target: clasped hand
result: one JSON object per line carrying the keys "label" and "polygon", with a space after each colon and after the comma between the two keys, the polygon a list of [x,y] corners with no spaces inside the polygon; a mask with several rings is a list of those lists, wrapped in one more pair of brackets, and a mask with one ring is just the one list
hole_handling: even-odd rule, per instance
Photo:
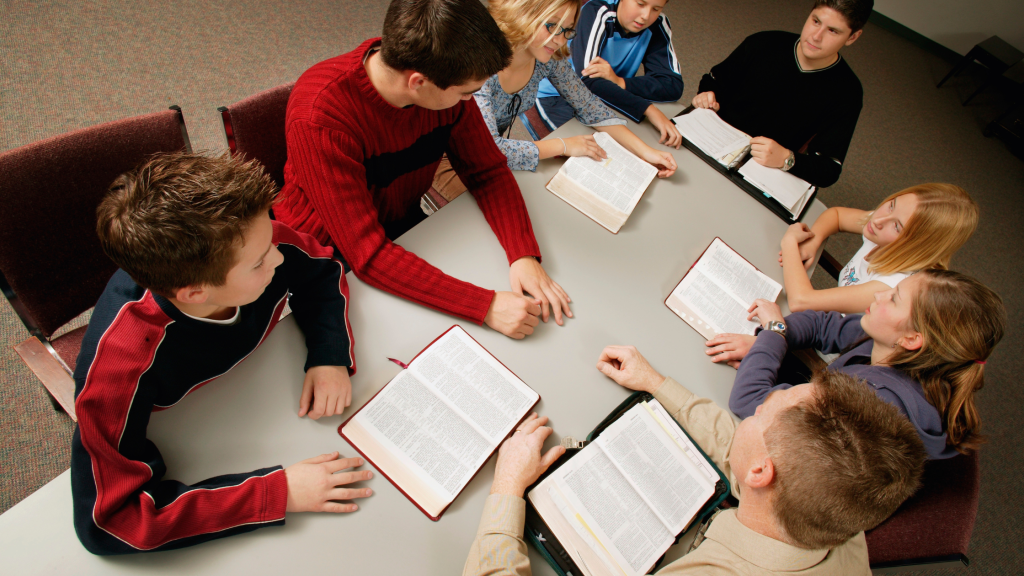
{"label": "clasped hand", "polygon": [[510,278],[511,292],[497,292],[485,318],[485,323],[492,328],[515,339],[521,339],[531,334],[541,319],[546,323],[553,311],[556,323],[560,325],[564,323],[563,317],[573,317],[569,304],[571,299],[558,283],[551,279],[538,261],[532,257],[524,257],[515,261],[510,267]]}
{"label": "clasped hand", "polygon": [[791,151],[771,139],[763,136],[755,137],[750,140],[751,150],[751,155],[759,164],[772,168],[782,168]]}
{"label": "clasped hand", "polygon": [[600,57],[595,57],[581,72],[581,77],[601,78],[613,82],[622,89],[626,88],[625,80],[618,76],[607,61]]}
{"label": "clasped hand", "polygon": [[[784,236],[781,242],[782,246],[786,246],[787,242],[793,242],[798,247],[801,260],[805,270],[809,270],[814,263],[814,259],[821,242],[807,225],[802,223],[797,223],[790,226]],[[781,267],[783,264],[783,259],[782,252],[780,249],[778,260]]]}

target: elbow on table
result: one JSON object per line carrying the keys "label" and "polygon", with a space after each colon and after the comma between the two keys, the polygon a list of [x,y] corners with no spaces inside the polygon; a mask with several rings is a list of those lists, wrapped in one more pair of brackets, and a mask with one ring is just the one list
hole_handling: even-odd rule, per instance
{"label": "elbow on table", "polygon": [[811,297],[810,299],[807,294],[798,292],[796,293],[787,294],[787,302],[791,313],[795,313],[810,310],[812,309]]}

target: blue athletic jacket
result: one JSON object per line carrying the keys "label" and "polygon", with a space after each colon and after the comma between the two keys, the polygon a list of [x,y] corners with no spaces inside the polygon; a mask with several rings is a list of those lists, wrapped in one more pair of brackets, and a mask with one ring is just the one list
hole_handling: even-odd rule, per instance
{"label": "blue athletic jacket", "polygon": [[[583,6],[576,27],[578,35],[570,42],[571,60],[576,73],[580,74],[590,61],[599,56],[607,60],[617,75],[625,79],[626,90],[608,80],[597,78],[581,78],[590,90],[607,104],[636,122],[642,121],[645,112],[651,102],[675,102],[682,96],[683,84],[678,61],[672,43],[672,33],[668,18],[663,14],[658,16],[654,24],[636,35],[619,26],[616,16],[617,1],[608,3],[601,0],[591,0]],[[558,96],[558,92],[545,79],[538,92],[538,98]],[[642,62],[645,71],[643,76],[635,76]]]}

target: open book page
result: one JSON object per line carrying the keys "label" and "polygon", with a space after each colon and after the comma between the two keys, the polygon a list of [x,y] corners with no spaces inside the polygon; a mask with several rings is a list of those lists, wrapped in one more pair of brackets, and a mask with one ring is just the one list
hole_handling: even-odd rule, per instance
{"label": "open book page", "polygon": [[344,427],[345,434],[372,462],[407,494],[434,516],[452,501],[492,452],[494,445],[435,392],[407,369],[397,376]]}
{"label": "open book page", "polygon": [[617,210],[627,214],[631,212],[647,187],[657,174],[657,169],[626,150],[607,134],[599,132],[594,134],[595,141],[609,156],[604,160],[599,162],[587,157],[573,157],[568,159],[560,170],[568,177]]}
{"label": "open book page", "polygon": [[460,328],[451,330],[416,358],[409,366],[409,370],[427,382],[475,426],[483,432],[492,444],[500,443],[537,400],[539,396]]}
{"label": "open book page", "polygon": [[[747,310],[757,298],[774,301],[781,291],[781,285],[757,270],[717,237],[671,294],[667,303],[678,314],[682,313],[672,304],[682,304],[702,321],[709,324],[711,334],[722,333],[753,334],[759,323],[747,320]],[[704,331],[698,330],[706,337],[710,337]]]}
{"label": "open book page", "polygon": [[421,354],[410,366],[391,381],[343,427],[343,435],[403,491],[434,518],[457,496],[502,440],[538,399],[538,395],[498,362],[460,328],[453,328]]}
{"label": "open book page", "polygon": [[739,151],[749,145],[750,137],[744,133],[731,126],[723,120],[712,110],[697,108],[688,113],[673,119],[681,135],[699,148],[706,154],[725,164],[734,159]]}
{"label": "open book page", "polygon": [[802,208],[810,194],[812,187],[809,183],[793,175],[779,169],[766,167],[751,159],[742,165],[737,172],[751,183],[777,200],[793,214],[798,214]]}
{"label": "open book page", "polygon": [[[667,415],[656,401],[636,405],[603,432],[598,439],[563,465],[530,494],[531,502],[544,504],[546,508],[537,507],[539,513],[553,513],[552,506],[557,510],[558,522],[548,522],[553,531],[567,523],[574,528],[570,534],[556,533],[560,541],[574,559],[588,557],[585,548],[596,554],[610,573],[634,575],[645,574],[674,541],[675,536],[685,530],[715,492],[716,475],[712,477],[686,453],[697,451],[682,433],[674,434],[660,419]],[[592,562],[587,562],[592,572],[598,572]],[[544,496],[539,503],[533,492]]]}

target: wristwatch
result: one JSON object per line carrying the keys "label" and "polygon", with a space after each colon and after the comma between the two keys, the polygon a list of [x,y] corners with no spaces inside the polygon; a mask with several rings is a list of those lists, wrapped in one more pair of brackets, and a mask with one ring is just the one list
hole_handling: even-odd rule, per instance
{"label": "wristwatch", "polygon": [[787,331],[787,327],[785,323],[778,321],[770,321],[767,326],[766,329],[774,332],[779,334],[785,338]]}
{"label": "wristwatch", "polygon": [[780,170],[788,172],[794,165],[795,163],[795,153],[790,150],[788,157],[784,161],[784,163]]}

